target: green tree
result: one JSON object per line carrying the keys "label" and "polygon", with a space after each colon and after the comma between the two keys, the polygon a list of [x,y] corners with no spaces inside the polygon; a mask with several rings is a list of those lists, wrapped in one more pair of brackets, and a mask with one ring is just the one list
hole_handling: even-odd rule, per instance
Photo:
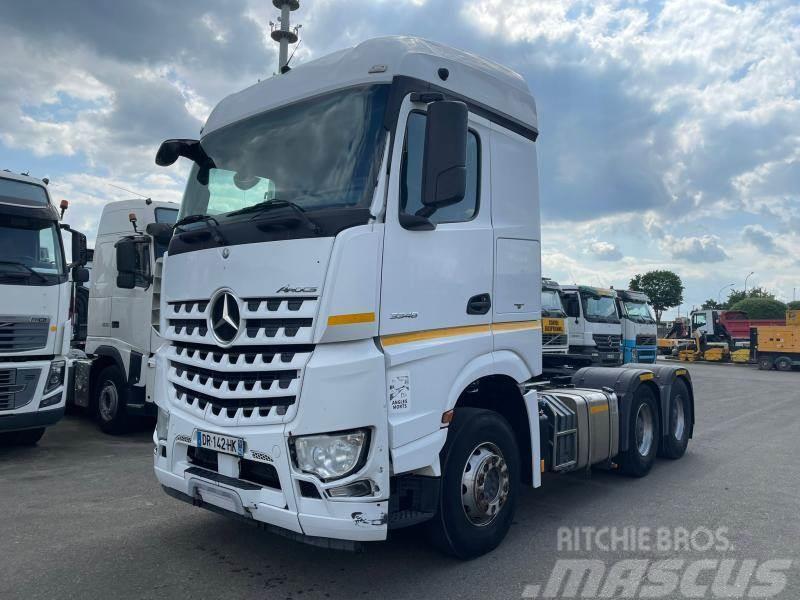
{"label": "green tree", "polygon": [[719,310],[725,308],[725,304],[717,301],[713,299],[708,299],[702,304],[701,309],[704,310]]}
{"label": "green tree", "polygon": [[753,298],[776,299],[774,294],[763,288],[759,287],[754,287],[746,291],[742,290],[732,290],[729,294],[728,298],[724,304],[724,307],[731,310],[733,305],[747,298]]}
{"label": "green tree", "polygon": [[770,298],[754,297],[752,298],[748,297],[732,305],[729,310],[735,310],[744,311],[750,319],[780,319],[784,318],[787,307],[783,302]]}
{"label": "green tree", "polygon": [[629,284],[630,290],[645,292],[650,299],[650,303],[655,313],[657,324],[661,323],[661,316],[664,310],[680,305],[683,301],[684,286],[679,276],[674,272],[667,270],[656,270],[634,275]]}
{"label": "green tree", "polygon": [[796,301],[792,301],[788,303],[787,304],[787,309],[790,310],[800,310],[800,300]]}

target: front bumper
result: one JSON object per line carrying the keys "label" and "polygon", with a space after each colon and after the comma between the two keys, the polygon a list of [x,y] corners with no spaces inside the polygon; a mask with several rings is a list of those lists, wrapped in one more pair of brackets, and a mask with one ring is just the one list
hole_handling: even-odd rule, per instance
{"label": "front bumper", "polygon": [[[389,469],[386,405],[374,400],[385,397],[385,378],[384,361],[374,344],[369,341],[317,346],[306,368],[297,414],[287,423],[225,426],[181,407],[167,378],[167,357],[161,351],[156,355],[155,400],[158,406],[169,410],[169,425],[164,440],[155,435],[154,470],[158,481],[174,496],[260,524],[276,527],[315,543],[324,538],[355,541],[377,541],[387,538],[389,506]],[[366,462],[354,473],[334,482],[324,483],[313,476],[299,471],[291,463],[288,436],[353,429],[368,426],[372,431]],[[206,470],[189,452],[197,443],[197,430],[244,438],[245,446],[243,458],[216,452],[217,464]],[[372,496],[332,498],[327,490],[361,480],[370,480],[374,487]],[[243,478],[243,468],[254,464],[274,471],[274,479],[266,484]]]}
{"label": "front bumper", "polygon": [[[47,376],[52,360],[38,360],[36,361],[14,362],[0,362],[0,372],[10,369],[31,371],[32,370],[39,370],[35,383],[35,387],[30,398],[24,405],[14,408],[0,409],[0,431],[12,431],[51,426],[60,420],[64,413],[65,401],[65,385],[63,384],[44,395]],[[65,373],[65,381],[69,379]]]}

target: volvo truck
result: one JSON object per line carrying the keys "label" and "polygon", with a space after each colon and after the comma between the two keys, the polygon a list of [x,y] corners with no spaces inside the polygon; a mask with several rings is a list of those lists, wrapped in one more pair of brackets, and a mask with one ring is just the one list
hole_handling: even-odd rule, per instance
{"label": "volvo truck", "polygon": [[[312,543],[336,548],[386,539],[389,529],[423,524],[436,546],[465,560],[489,551],[499,544],[511,525],[522,486],[542,487],[542,472],[565,473],[600,465],[640,477],[649,471],[658,452],[675,459],[684,453],[693,425],[692,387],[687,370],[674,367],[585,368],[560,385],[535,381],[542,374],[542,324],[536,106],[525,81],[513,71],[465,52],[416,38],[380,38],[301,65],[221,100],[207,119],[200,139],[170,139],[159,147],[155,163],[167,167],[183,156],[191,165],[178,219],[165,255],[161,294],[161,345],[152,360],[158,419],[154,435],[154,473],[168,495]],[[594,311],[607,305],[599,292],[586,304]]]}
{"label": "volvo truck", "polygon": [[621,321],[622,331],[623,362],[655,363],[657,355],[657,325],[650,306],[648,296],[642,292],[627,290],[617,290],[617,306]]}
{"label": "volvo truck", "polygon": [[[46,181],[0,170],[0,443],[34,445],[40,440],[46,428],[58,422],[64,414],[67,359],[71,336],[72,280],[80,282],[88,279],[88,272],[81,267],[85,260],[86,237],[60,223],[60,215],[51,200]],[[67,263],[62,236],[62,229],[71,232],[71,263]],[[68,205],[62,204],[61,216]]]}
{"label": "volvo truck", "polygon": [[616,300],[616,290],[583,285],[562,286],[563,301],[569,320],[569,352],[572,362],[578,366],[585,363],[600,365],[619,365],[622,361],[622,327]]}
{"label": "volvo truck", "polygon": [[106,433],[117,434],[126,431],[133,421],[141,417],[156,417],[156,408],[147,390],[146,363],[161,343],[160,329],[160,299],[162,256],[167,247],[147,232],[157,225],[169,230],[176,220],[178,212],[177,204],[144,198],[110,202],[104,206],[99,223],[93,256],[92,273],[88,296],[85,340],[77,340],[73,345],[84,353],[75,362],[71,401],[94,415],[101,429]]}
{"label": "volvo truck", "polygon": [[568,353],[569,345],[566,315],[561,298],[561,290],[558,283],[548,278],[542,278],[542,298],[541,303],[542,325],[542,346],[543,360],[546,362],[549,355],[564,355]]}

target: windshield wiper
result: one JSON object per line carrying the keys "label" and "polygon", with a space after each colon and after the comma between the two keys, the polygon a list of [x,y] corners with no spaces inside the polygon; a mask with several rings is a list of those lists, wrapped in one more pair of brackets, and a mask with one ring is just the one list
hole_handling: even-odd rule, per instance
{"label": "windshield wiper", "polygon": [[173,226],[173,230],[174,230],[184,225],[201,222],[205,223],[210,231],[214,240],[220,245],[225,245],[227,242],[219,230],[219,222],[213,216],[200,214],[193,215],[189,215],[177,221]]}
{"label": "windshield wiper", "polygon": [[281,199],[273,199],[262,202],[228,213],[227,216],[232,216],[251,213],[260,213],[277,208],[289,208],[294,211],[307,226],[316,234],[322,233],[320,226],[307,215],[305,210],[299,205],[292,201]]}
{"label": "windshield wiper", "polygon": [[[29,266],[25,264],[20,262],[0,260],[0,264],[14,265],[15,266],[21,267],[29,272],[29,274],[35,275],[41,282],[47,283],[48,280],[41,274]],[[13,273],[5,273],[11,275]]]}

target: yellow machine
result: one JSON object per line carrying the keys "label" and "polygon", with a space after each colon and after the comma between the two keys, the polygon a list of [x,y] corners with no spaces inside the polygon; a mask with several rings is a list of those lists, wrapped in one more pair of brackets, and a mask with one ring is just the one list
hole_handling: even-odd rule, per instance
{"label": "yellow machine", "polygon": [[786,326],[761,326],[751,329],[751,348],[760,369],[765,370],[776,369],[782,371],[790,371],[794,367],[800,366],[800,311],[796,310],[787,311]]}

